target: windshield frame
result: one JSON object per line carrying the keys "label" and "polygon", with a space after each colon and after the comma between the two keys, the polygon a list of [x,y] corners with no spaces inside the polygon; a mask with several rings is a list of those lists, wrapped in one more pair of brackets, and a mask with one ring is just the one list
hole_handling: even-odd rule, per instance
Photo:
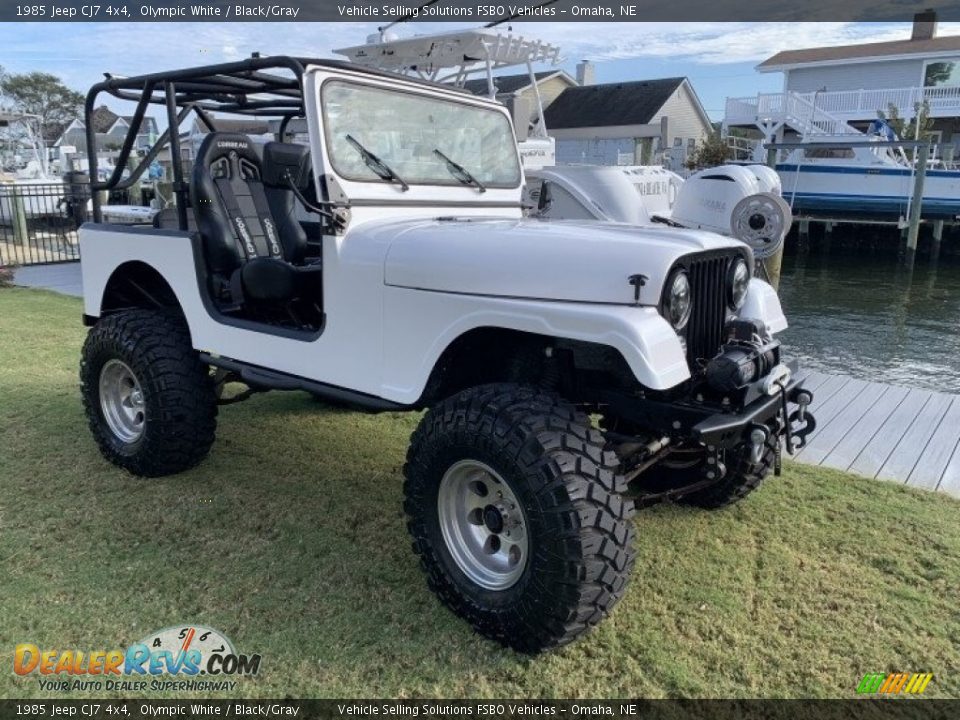
{"label": "windshield frame", "polygon": [[[336,157],[333,152],[332,143],[333,138],[324,96],[327,86],[332,83],[388,93],[410,95],[435,102],[458,106],[467,106],[483,111],[495,113],[502,117],[508,129],[513,149],[513,156],[516,169],[516,182],[511,184],[505,183],[483,182],[486,188],[497,190],[516,190],[523,186],[524,180],[524,173],[511,117],[503,106],[468,95],[461,97],[446,97],[401,86],[388,86],[378,83],[368,82],[352,77],[332,76],[323,79],[318,88],[317,99],[319,106],[325,153],[329,167],[337,176],[352,183],[367,183],[377,185],[392,185],[391,181],[377,177],[358,176],[345,172],[338,166]],[[437,179],[426,181],[415,179],[411,180],[404,177],[405,182],[411,187],[467,188],[475,192],[477,187],[462,182],[449,174],[449,179]],[[442,92],[448,88],[437,88]]]}

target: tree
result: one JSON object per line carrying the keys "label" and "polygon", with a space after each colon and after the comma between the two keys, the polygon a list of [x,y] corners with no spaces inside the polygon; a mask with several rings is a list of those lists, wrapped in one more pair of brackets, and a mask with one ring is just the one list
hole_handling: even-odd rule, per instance
{"label": "tree", "polygon": [[0,74],[0,90],[14,111],[22,114],[34,116],[34,130],[47,142],[54,142],[70,122],[79,115],[84,101],[83,95],[65,86],[61,80],[53,75],[41,72],[33,72],[22,74]]}
{"label": "tree", "polygon": [[693,154],[688,158],[686,165],[688,169],[693,170],[717,166],[723,164],[730,156],[730,146],[719,130],[715,130],[697,145]]}
{"label": "tree", "polygon": [[956,62],[949,61],[929,63],[926,67],[925,76],[925,86],[938,86],[950,84],[957,66]]}
{"label": "tree", "polygon": [[899,139],[904,141],[919,140],[929,140],[933,138],[931,131],[933,126],[933,120],[930,116],[929,101],[925,100],[921,103],[915,103],[913,117],[908,121],[900,116],[898,107],[890,102],[886,113],[878,110],[878,118],[886,122],[893,130]]}

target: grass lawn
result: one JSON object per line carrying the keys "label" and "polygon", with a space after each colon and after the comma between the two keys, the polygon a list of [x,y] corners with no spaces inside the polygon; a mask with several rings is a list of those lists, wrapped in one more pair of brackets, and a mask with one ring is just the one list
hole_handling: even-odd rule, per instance
{"label": "grass lawn", "polygon": [[192,622],[220,628],[242,652],[263,654],[260,675],[239,685],[241,695],[271,697],[666,697],[851,697],[864,672],[934,672],[927,696],[960,697],[960,504],[945,496],[794,464],[739,506],[713,513],[665,505],[637,513],[639,559],[629,593],[608,620],[578,643],[537,659],[517,655],[475,635],[428,593],[409,545],[401,509],[401,463],[417,415],[367,415],[326,408],[302,393],[272,393],[221,410],[218,443],[199,469],[169,479],[138,480],[102,461],[86,429],[78,394],[77,365],[83,335],[80,301],[40,291],[0,289],[0,697],[42,696],[35,676],[21,680],[11,672],[14,644],[32,641],[43,648],[99,650],[125,647],[159,628]]}

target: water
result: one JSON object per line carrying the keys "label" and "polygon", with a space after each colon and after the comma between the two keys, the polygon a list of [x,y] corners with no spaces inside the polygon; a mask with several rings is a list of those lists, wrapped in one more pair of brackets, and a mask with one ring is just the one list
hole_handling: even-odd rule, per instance
{"label": "water", "polygon": [[960,394],[960,259],[945,256],[933,265],[927,258],[918,257],[911,271],[893,253],[825,256],[813,249],[809,253],[785,256],[779,296],[791,327],[780,335],[789,357],[797,357],[808,368],[824,372],[848,375],[868,380]]}

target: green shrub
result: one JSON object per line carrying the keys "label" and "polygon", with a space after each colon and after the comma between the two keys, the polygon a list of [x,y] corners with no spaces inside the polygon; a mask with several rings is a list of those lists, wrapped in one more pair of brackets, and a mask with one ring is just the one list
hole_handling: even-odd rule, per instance
{"label": "green shrub", "polygon": [[13,286],[15,265],[0,265],[0,288],[5,288]]}

